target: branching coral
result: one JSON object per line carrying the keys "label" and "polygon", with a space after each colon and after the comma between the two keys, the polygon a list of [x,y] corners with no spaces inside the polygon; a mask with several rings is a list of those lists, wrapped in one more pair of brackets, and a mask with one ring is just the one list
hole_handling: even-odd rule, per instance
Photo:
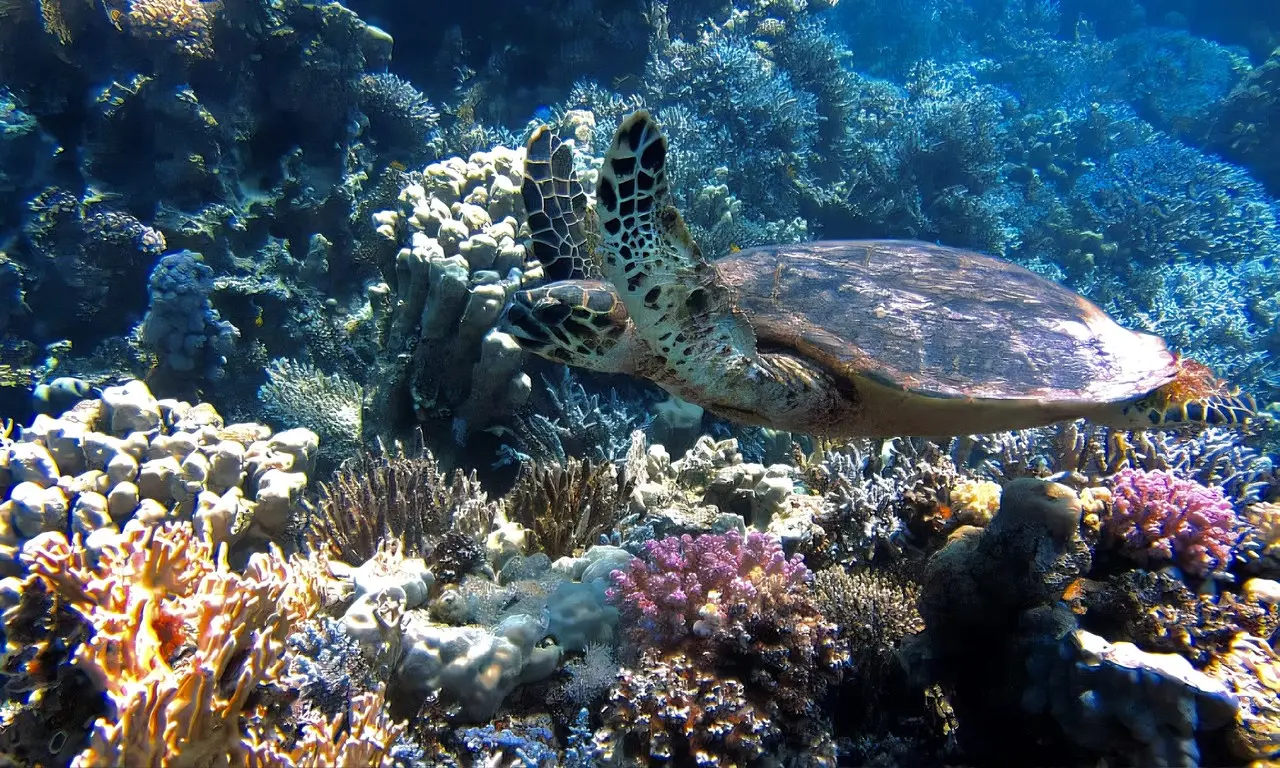
{"label": "branching coral", "polygon": [[173,759],[189,764],[247,760],[242,719],[256,712],[250,697],[259,686],[275,684],[284,667],[285,637],[315,610],[318,602],[318,572],[298,559],[288,563],[277,549],[252,556],[243,575],[228,568],[224,548],[215,553],[185,524],[168,524],[150,529],[132,525],[91,554],[78,537],[69,542],[62,534],[43,534],[24,547],[23,560],[33,574],[88,620],[95,634],[77,650],[76,661],[105,689],[114,714],[96,723],[89,747],[77,758],[76,765],[150,765]]}
{"label": "branching coral", "polygon": [[1219,488],[1210,488],[1165,472],[1124,469],[1112,479],[1113,507],[1104,524],[1107,537],[1140,563],[1174,562],[1191,576],[1203,576],[1213,570],[1225,568],[1230,562],[1238,532],[1235,512]]}
{"label": "branching coral", "polygon": [[663,653],[650,648],[633,669],[625,669],[611,692],[605,712],[606,728],[596,734],[596,745],[609,758],[635,755],[673,764],[728,767],[746,765],[764,756],[781,734],[778,726],[749,699],[745,686],[738,680],[717,675],[684,652]]}
{"label": "branching coral", "polygon": [[359,106],[368,118],[372,134],[400,150],[409,158],[426,153],[427,142],[439,119],[439,114],[422,93],[404,79],[390,73],[364,74],[359,83]]}
{"label": "branching coral", "polygon": [[851,661],[848,676],[853,676],[869,711],[874,706],[884,687],[884,681],[896,663],[895,653],[903,638],[924,628],[916,603],[920,586],[884,573],[865,569],[851,573],[837,566],[817,572],[814,583],[815,597],[825,617],[839,628],[841,641],[847,645]]}
{"label": "branching coral", "polygon": [[258,390],[259,399],[267,415],[287,424],[295,424],[312,429],[321,437],[324,444],[333,444],[341,448],[348,448],[359,443],[361,432],[361,414],[363,387],[340,374],[325,374],[309,364],[285,358],[272,360],[266,370],[267,380]]}
{"label": "branching coral", "polygon": [[629,570],[614,571],[611,597],[631,624],[631,640],[641,647],[701,646],[713,651],[706,661],[733,669],[739,664],[751,670],[745,680],[750,690],[768,693],[773,708],[790,715],[806,714],[846,659],[834,641],[836,629],[823,618],[810,593],[812,575],[798,555],[788,559],[775,538],[753,531],[744,536],[736,534],[671,537],[647,543],[649,560],[634,559]]}
{"label": "branching coral", "polygon": [[488,526],[496,511],[496,505],[489,503],[474,476],[457,471],[450,480],[429,451],[421,448],[416,456],[403,455],[379,456],[363,453],[345,464],[332,481],[323,485],[316,516],[307,533],[311,549],[331,553],[348,563],[357,565],[371,558],[384,538],[403,542],[407,556],[429,555],[438,542],[456,522],[461,524],[471,536],[481,538],[488,533]]}
{"label": "branching coral", "polygon": [[1235,636],[1242,631],[1269,638],[1280,622],[1280,609],[1256,596],[1253,583],[1246,582],[1241,593],[1197,594],[1169,572],[1134,570],[1115,575],[1102,584],[1090,582],[1080,587],[1084,626],[1107,632],[1113,639],[1131,641],[1144,650],[1165,653],[1179,653],[1198,667],[1204,667],[1216,657],[1228,652]]}
{"label": "branching coral", "polygon": [[631,480],[611,463],[598,463],[570,458],[566,464],[535,464],[524,467],[514,489],[505,500],[507,517],[532,531],[537,548],[553,559],[576,554],[579,550],[597,543],[601,535],[607,535],[621,515],[632,488]]}

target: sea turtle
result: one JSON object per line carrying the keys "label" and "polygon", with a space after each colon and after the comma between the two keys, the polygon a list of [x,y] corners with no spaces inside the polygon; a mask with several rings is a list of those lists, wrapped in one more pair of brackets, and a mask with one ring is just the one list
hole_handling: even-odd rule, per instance
{"label": "sea turtle", "polygon": [[1254,413],[1254,401],[1215,377],[1205,366],[1172,353],[1160,338],[1123,328],[1093,303],[1058,284],[1003,259],[930,243],[894,240],[828,241],[750,248],[711,262],[703,258],[673,203],[665,173],[667,142],[653,117],[641,110],[623,120],[600,172],[596,192],[594,252],[588,252],[588,203],[573,170],[571,148],[540,127],[529,140],[523,189],[536,254],[555,282],[517,293],[505,314],[505,326],[526,349],[546,358],[595,371],[634,374],[730,420],[796,432],[831,436],[956,435],[1034,427],[1078,418],[1129,429],[1182,424],[1241,424]]}

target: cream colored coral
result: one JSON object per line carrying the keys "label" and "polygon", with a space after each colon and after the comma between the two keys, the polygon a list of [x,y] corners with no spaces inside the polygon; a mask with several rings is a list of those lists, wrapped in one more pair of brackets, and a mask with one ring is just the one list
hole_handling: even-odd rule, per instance
{"label": "cream colored coral", "polygon": [[244,764],[248,761],[241,724],[259,714],[249,702],[250,694],[261,686],[274,684],[283,669],[284,639],[317,608],[324,562],[286,559],[277,548],[252,556],[243,574],[229,568],[224,546],[216,551],[195,535],[189,522],[147,528],[134,522],[91,554],[78,536],[69,541],[60,533],[44,533],[25,544],[22,557],[33,579],[39,579],[88,620],[94,633],[76,652],[75,661],[105,692],[115,713],[94,724],[89,747],[76,758],[74,765]]}
{"label": "cream colored coral", "polygon": [[953,486],[950,492],[950,501],[953,513],[961,524],[983,526],[989,523],[999,509],[1002,487],[997,483],[987,480],[965,479]]}

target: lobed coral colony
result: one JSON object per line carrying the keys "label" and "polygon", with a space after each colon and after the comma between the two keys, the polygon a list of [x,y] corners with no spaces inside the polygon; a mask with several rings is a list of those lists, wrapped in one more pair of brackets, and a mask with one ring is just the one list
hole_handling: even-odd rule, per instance
{"label": "lobed coral colony", "polygon": [[[0,763],[23,766],[527,766],[1280,766],[1280,235],[1275,131],[1280,130],[1280,13],[1248,3],[816,0],[428,3],[231,0],[0,0]],[[951,438],[823,438],[731,422],[635,377],[574,370],[528,353],[504,319],[515,294],[570,277],[597,278],[595,194],[617,196],[605,158],[621,119],[643,107],[669,137],[666,183],[701,252],[712,258],[760,245],[844,238],[912,238],[995,254],[1062,283],[1236,384],[1259,405],[1245,424],[1128,431],[1084,422]],[[542,227],[581,250],[574,275],[546,252]],[[531,135],[555,150],[526,164]]]}

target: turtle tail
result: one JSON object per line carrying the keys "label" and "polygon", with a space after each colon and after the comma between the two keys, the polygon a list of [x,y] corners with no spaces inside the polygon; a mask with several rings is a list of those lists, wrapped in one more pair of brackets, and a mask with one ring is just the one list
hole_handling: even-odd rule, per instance
{"label": "turtle tail", "polygon": [[1113,426],[1160,429],[1187,425],[1210,426],[1229,426],[1246,424],[1258,412],[1253,398],[1215,376],[1207,366],[1190,359],[1178,357],[1176,361],[1177,371],[1173,379],[1141,398],[1121,403],[1115,419],[1103,419]]}
{"label": "turtle tail", "polygon": [[591,276],[584,223],[587,209],[587,196],[574,171],[572,148],[544,125],[536,129],[526,144],[526,157],[521,191],[531,232],[534,255],[543,266],[544,273],[550,281],[581,279]]}

